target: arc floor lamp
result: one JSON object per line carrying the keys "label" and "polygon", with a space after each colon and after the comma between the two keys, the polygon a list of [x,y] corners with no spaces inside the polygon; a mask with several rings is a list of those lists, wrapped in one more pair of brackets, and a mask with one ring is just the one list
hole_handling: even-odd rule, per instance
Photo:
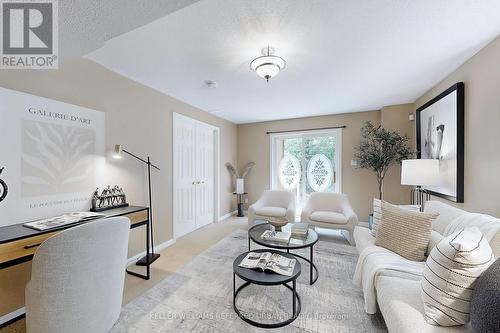
{"label": "arc floor lamp", "polygon": [[150,252],[136,262],[137,265],[142,266],[148,266],[160,257],[160,254],[154,253],[153,224],[152,196],[151,175],[151,166],[157,170],[161,169],[155,165],[151,163],[149,155],[146,160],[124,149],[118,143],[114,148],[113,158],[117,159],[121,159],[124,153],[138,160],[147,165],[148,177],[148,184],[149,206],[149,223],[146,231],[147,235],[146,236],[147,242],[146,246],[152,250]]}

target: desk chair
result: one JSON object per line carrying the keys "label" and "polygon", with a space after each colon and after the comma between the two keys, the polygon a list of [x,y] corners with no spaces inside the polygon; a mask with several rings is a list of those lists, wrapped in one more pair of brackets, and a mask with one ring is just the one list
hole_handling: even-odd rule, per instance
{"label": "desk chair", "polygon": [[81,225],[61,232],[48,239],[39,246],[33,258],[31,279],[26,288],[26,324],[28,333],[104,333],[110,330],[118,318],[121,310],[130,226],[130,219],[122,217],[115,217]]}

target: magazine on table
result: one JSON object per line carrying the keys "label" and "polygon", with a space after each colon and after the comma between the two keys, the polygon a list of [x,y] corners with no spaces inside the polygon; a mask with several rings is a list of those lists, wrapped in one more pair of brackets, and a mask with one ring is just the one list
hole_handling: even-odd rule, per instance
{"label": "magazine on table", "polygon": [[42,231],[67,225],[103,217],[105,216],[105,214],[92,212],[74,212],[54,217],[38,220],[22,224],[25,226],[39,231]]}
{"label": "magazine on table", "polygon": [[286,244],[289,242],[291,236],[292,235],[288,232],[279,231],[265,230],[261,236],[261,238],[265,240],[272,241],[280,242]]}
{"label": "magazine on table", "polygon": [[238,266],[251,269],[259,269],[263,271],[269,270],[278,274],[288,276],[292,276],[296,262],[296,259],[292,259],[288,258],[276,253],[266,252],[250,252],[241,262]]}

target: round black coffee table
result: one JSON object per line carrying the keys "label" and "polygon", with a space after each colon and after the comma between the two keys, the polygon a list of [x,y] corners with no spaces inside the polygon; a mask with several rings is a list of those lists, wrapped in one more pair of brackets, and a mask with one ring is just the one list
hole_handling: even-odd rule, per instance
{"label": "round black coffee table", "polygon": [[[248,230],[248,249],[251,250],[251,241],[262,246],[280,250],[285,250],[289,253],[308,262],[310,266],[309,273],[310,285],[313,285],[317,280],[319,276],[318,270],[313,260],[313,248],[319,239],[318,235],[314,229],[309,228],[308,233],[306,238],[296,238],[292,237],[288,243],[266,240],[261,238],[262,234],[267,230],[274,230],[274,227],[270,224],[264,221],[257,221],[258,224],[255,225]],[[292,250],[304,249],[302,248],[310,248],[310,254],[309,258],[290,252]],[[290,223],[282,227],[282,231],[289,231],[292,225]]]}
{"label": "round black coffee table", "polygon": [[[271,272],[245,268],[238,266],[249,252],[247,252],[238,256],[233,263],[233,308],[240,318],[251,325],[262,328],[276,328],[286,326],[295,320],[301,312],[301,301],[296,289],[296,281],[301,273],[301,265],[297,260],[296,262],[292,276],[286,276]],[[252,320],[249,315],[242,314],[236,305],[236,298],[240,291],[251,284],[266,286],[271,286],[282,285],[292,291],[292,314],[290,318],[282,322],[276,323],[263,323]],[[292,255],[278,251],[261,249],[250,251],[259,253],[266,252],[277,253],[291,259],[296,259]],[[236,289],[236,276],[245,281],[243,284]],[[288,285],[289,282],[292,282],[292,286]]]}

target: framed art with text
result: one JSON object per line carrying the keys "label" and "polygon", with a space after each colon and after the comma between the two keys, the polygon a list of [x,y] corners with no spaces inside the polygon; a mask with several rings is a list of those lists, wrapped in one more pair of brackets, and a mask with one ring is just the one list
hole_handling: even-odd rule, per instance
{"label": "framed art with text", "polygon": [[0,226],[19,223],[75,211],[88,211],[91,205],[91,197],[97,186],[103,183],[105,170],[105,113],[95,110],[4,88],[0,88]]}
{"label": "framed art with text", "polygon": [[463,82],[458,82],[437,96],[420,107],[416,110],[417,130],[417,157],[423,159],[436,159],[440,160],[440,175],[441,183],[435,186],[425,186],[424,188],[433,195],[460,203],[464,202],[464,86]]}

